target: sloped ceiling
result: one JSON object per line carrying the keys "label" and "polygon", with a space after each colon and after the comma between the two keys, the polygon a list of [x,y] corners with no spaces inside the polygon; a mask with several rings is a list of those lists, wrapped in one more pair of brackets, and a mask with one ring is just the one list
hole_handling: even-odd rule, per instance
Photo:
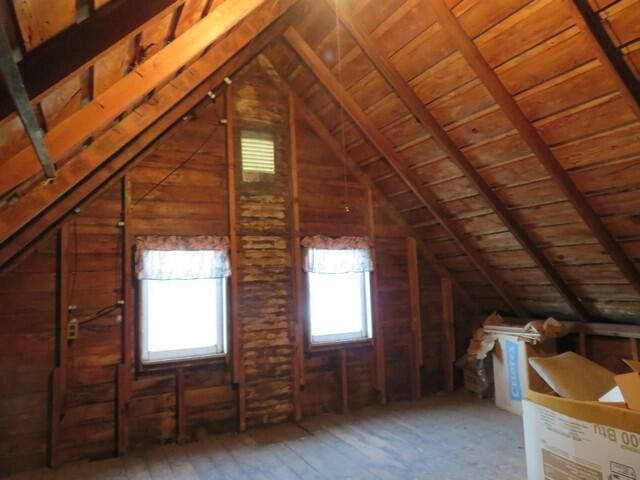
{"label": "sloped ceiling", "polygon": [[[292,27],[264,50],[265,57],[382,192],[420,236],[437,259],[485,311],[496,310],[529,315],[640,322],[640,132],[638,94],[640,71],[640,0],[505,0],[497,3],[478,0],[339,0],[337,13],[334,0],[302,1],[287,19]],[[184,31],[221,2],[186,1],[153,22],[96,63],[37,101],[46,128],[85,106],[75,92],[84,85],[109,87],[110,79],[124,74],[142,43],[146,55],[152,55],[167,39]],[[27,144],[13,115],[0,123],[0,167]],[[7,208],[18,208],[29,196],[28,184],[9,206],[0,207],[0,222]],[[95,76],[104,71],[112,72],[102,81]]]}

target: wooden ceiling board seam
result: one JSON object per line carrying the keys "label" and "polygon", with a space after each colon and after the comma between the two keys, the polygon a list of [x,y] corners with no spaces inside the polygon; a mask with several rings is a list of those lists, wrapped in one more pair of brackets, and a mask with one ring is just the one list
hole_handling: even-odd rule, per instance
{"label": "wooden ceiling board seam", "polygon": [[285,33],[285,37],[289,43],[314,72],[318,78],[340,102],[347,102],[349,114],[364,132],[380,150],[409,187],[423,202],[448,230],[460,245],[473,259],[476,264],[496,287],[498,291],[518,314],[526,315],[526,313],[518,304],[504,289],[501,282],[487,267],[481,258],[462,238],[453,228],[453,226],[440,210],[432,193],[409,176],[409,174],[403,166],[399,164],[392,147],[388,140],[378,132],[368,118],[335,78],[331,72],[310,48],[303,38],[291,27]]}

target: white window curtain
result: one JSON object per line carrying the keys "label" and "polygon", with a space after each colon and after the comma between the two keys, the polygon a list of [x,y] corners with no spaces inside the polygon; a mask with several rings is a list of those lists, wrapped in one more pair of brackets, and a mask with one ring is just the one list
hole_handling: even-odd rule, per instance
{"label": "white window curtain", "polygon": [[164,237],[156,236],[149,236],[136,238],[136,268],[137,278],[141,280],[189,280],[223,278],[231,275],[228,250],[229,249],[228,237],[198,236],[188,237],[168,236]]}
{"label": "white window curtain", "polygon": [[370,249],[370,243],[368,239],[363,237],[343,237],[335,238],[320,236],[306,237],[302,240],[302,245],[305,249],[304,262],[304,272],[331,274],[338,274],[371,272],[373,268]]}

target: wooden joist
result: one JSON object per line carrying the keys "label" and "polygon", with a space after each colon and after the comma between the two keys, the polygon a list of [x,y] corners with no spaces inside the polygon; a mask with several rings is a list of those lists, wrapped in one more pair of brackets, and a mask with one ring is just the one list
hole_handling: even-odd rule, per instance
{"label": "wooden joist", "polygon": [[[337,9],[340,20],[353,37],[358,45],[416,119],[433,137],[442,150],[451,158],[478,192],[487,202],[502,221],[506,227],[527,252],[566,301],[578,318],[586,322],[590,316],[587,310],[557,271],[483,177],[479,173],[420,99],[416,93],[391,62],[379,49],[370,35],[366,34],[352,17],[343,7]],[[330,7],[336,7],[331,0],[325,0]]]}
{"label": "wooden joist", "polygon": [[522,138],[544,167],[557,186],[561,189],[587,226],[635,290],[640,293],[640,273],[632,261],[603,223],[569,175],[555,157],[549,146],[545,143],[540,134],[525,115],[473,41],[464,30],[455,16],[449,9],[444,0],[422,1],[424,7],[433,11],[439,23],[500,107]]}
{"label": "wooden joist", "polygon": [[[346,167],[351,175],[361,184],[371,191],[376,201],[384,211],[403,231],[407,236],[416,238],[418,248],[420,253],[429,263],[440,276],[450,278],[464,300],[468,306],[475,310],[475,304],[463,287],[456,282],[451,273],[435,256],[431,250],[416,231],[409,224],[367,174],[362,169],[344,150],[341,145],[318,117],[295,92],[285,79],[274,67],[270,60],[262,54],[258,59],[266,72],[294,98],[297,112],[311,128],[317,136],[328,148]],[[373,215],[368,222],[374,222]]]}
{"label": "wooden joist", "polygon": [[[58,83],[94,62],[110,51],[113,46],[138,32],[153,19],[157,19],[175,9],[185,0],[113,0],[107,6],[80,23],[75,23],[49,40],[26,53],[24,57],[18,64],[22,76],[29,96],[32,100],[37,99]],[[11,113],[5,92],[0,91],[0,119]]]}
{"label": "wooden joist", "polygon": [[[0,214],[0,265],[3,269],[27,247],[34,244],[44,232],[51,231],[60,220],[101,186],[117,175],[122,175],[129,162],[186,112],[204,98],[209,90],[222,83],[223,79],[233,73],[251,59],[286,27],[287,18],[281,17],[270,29],[266,28],[285,12],[296,0],[275,3],[272,8],[263,8],[244,22],[241,27],[224,38],[171,82],[156,92],[151,102],[144,103],[120,123],[101,135],[91,146],[68,161],[60,170],[56,182],[48,185],[38,185],[27,193],[17,204],[8,206]],[[241,50],[258,32],[264,31],[250,45]],[[215,75],[208,79],[213,70]]]}
{"label": "wooden joist", "polygon": [[418,262],[417,246],[415,238],[407,237],[407,243],[408,282],[409,286],[411,319],[411,354],[412,358],[411,365],[411,394],[413,399],[417,399],[421,397],[422,389],[422,366],[423,362],[422,345],[422,325],[420,299],[419,267]]}
{"label": "wooden joist", "polygon": [[587,0],[564,0],[565,5],[577,25],[582,31],[597,59],[615,81],[619,91],[628,105],[640,120],[640,84],[636,79],[621,53],[614,45],[601,22],[600,17],[592,9]]}
{"label": "wooden joist", "polygon": [[[263,4],[265,0],[237,0],[233,2],[226,2],[171,43],[146,62],[140,65],[80,110],[59,123],[46,134],[46,139],[52,161],[54,164],[66,158],[82,147],[83,143],[99,130],[106,128],[117,118],[135,105],[157,87],[171,80],[178,70],[195,59],[209,46],[228,32],[257,8]],[[30,147],[23,150],[3,164],[0,173],[0,194],[4,194],[38,173],[34,150]],[[288,4],[285,0],[271,5],[276,12],[282,4]],[[215,65],[217,55],[205,55]],[[208,73],[217,68],[212,64]]]}
{"label": "wooden joist", "polygon": [[519,316],[528,316],[527,311],[510,291],[506,283],[464,236],[440,205],[434,193],[418,179],[416,175],[404,163],[396,153],[391,143],[377,128],[373,122],[363,111],[354,99],[338,81],[324,63],[294,28],[289,28],[285,33],[286,40],[303,61],[345,110],[408,188],[432,214],[463,251],[467,254],[477,268],[493,286],[509,307]]}
{"label": "wooden joist", "polygon": [[442,329],[442,366],[444,374],[444,387],[446,391],[453,391],[455,388],[455,376],[454,363],[456,359],[455,338],[455,330],[454,293],[450,279],[444,278],[441,281],[442,316],[443,314]]}

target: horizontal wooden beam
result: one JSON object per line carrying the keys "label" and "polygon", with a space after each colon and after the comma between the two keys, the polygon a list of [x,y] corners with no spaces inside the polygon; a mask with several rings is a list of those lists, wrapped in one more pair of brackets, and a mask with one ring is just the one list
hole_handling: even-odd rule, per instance
{"label": "horizontal wooden beam", "polygon": [[[130,164],[146,147],[185,113],[206,97],[208,91],[218,85],[249,61],[284,30],[287,25],[287,17],[281,15],[298,0],[288,0],[262,9],[248,19],[236,30],[219,42],[201,59],[195,62],[173,81],[157,92],[153,99],[137,108],[134,113],[102,135],[86,150],[72,158],[60,169],[57,182],[47,185],[39,185],[28,192],[19,203],[7,206],[0,213],[0,232],[8,232],[0,244],[0,271],[8,269],[21,258],[21,252],[32,246],[55,227],[77,206],[91,197],[96,190],[123,175]],[[249,44],[249,40],[254,38],[256,33],[264,31]],[[280,17],[271,27],[267,28],[276,17]],[[247,46],[236,54],[243,45]],[[216,72],[208,79],[212,71]]]}
{"label": "horizontal wooden beam", "polygon": [[3,26],[0,24],[0,72],[10,99],[0,99],[0,104],[8,106],[13,102],[27,134],[31,141],[33,149],[42,168],[45,176],[50,179],[55,178],[55,169],[50,159],[48,150],[44,140],[44,133],[38,122],[37,118],[30,102],[23,80],[15,62],[9,41]]}
{"label": "horizontal wooden beam", "polygon": [[569,175],[555,157],[550,148],[544,141],[536,129],[525,115],[480,51],[462,27],[456,17],[449,9],[444,0],[421,0],[424,6],[433,10],[439,23],[473,70],[519,133],[521,137],[533,152],[547,171],[549,175],[560,188],[598,241],[636,291],[640,293],[640,273],[633,262],[608,230]]}
{"label": "horizontal wooden beam", "polygon": [[[176,39],[148,60],[140,65],[80,110],[62,121],[47,133],[46,138],[53,163],[63,160],[83,146],[84,142],[97,132],[108,127],[117,118],[142,100],[157,87],[166,83],[183,67],[203,53],[207,47],[227,33],[266,0],[235,0],[223,4]],[[37,173],[35,155],[32,148],[28,147],[4,163],[0,171],[0,196],[30,178]]]}
{"label": "horizontal wooden beam", "polygon": [[[400,227],[404,235],[408,237],[416,238],[417,246],[420,253],[439,276],[450,278],[453,285],[457,288],[467,305],[473,310],[477,310],[476,305],[462,286],[456,282],[451,273],[435,256],[427,244],[422,240],[420,235],[408,223],[386,196],[356,162],[347,153],[318,116],[313,112],[297,94],[287,81],[276,69],[266,56],[261,55],[257,58],[262,67],[275,82],[283,88],[284,92],[291,96],[296,107],[295,110],[321,141],[346,167],[349,172],[359,183],[372,192],[376,201],[388,217]],[[370,231],[375,232],[374,218],[370,218]]]}
{"label": "horizontal wooden beam", "polygon": [[[44,43],[27,53],[18,65],[30,98],[35,99],[44,93],[57,83],[62,81],[103,54],[118,42],[130,35],[150,20],[175,8],[182,4],[185,0],[113,0],[85,20],[71,26]],[[6,93],[0,91],[0,119],[11,113],[8,107]]]}
{"label": "horizontal wooden beam", "polygon": [[[338,17],[359,46],[401,100],[418,121],[432,136],[435,141],[460,169],[469,181],[487,202],[512,234],[562,296],[579,319],[587,321],[589,317],[587,310],[535,243],[489,185],[426,107],[409,84],[385,55],[380,52],[370,35],[366,34],[344,8],[337,8]],[[325,0],[330,7],[335,9],[336,5],[330,0]]]}
{"label": "horizontal wooden beam", "polygon": [[353,120],[363,133],[410,190],[431,213],[457,244],[469,257],[476,267],[496,290],[510,308],[519,316],[528,316],[527,311],[510,291],[504,280],[500,278],[496,270],[486,263],[479,251],[475,249],[459,230],[439,204],[438,199],[428,187],[421,182],[399,157],[390,141],[382,134],[349,93],[338,81],[322,61],[295,29],[289,27],[284,36],[288,43]]}

